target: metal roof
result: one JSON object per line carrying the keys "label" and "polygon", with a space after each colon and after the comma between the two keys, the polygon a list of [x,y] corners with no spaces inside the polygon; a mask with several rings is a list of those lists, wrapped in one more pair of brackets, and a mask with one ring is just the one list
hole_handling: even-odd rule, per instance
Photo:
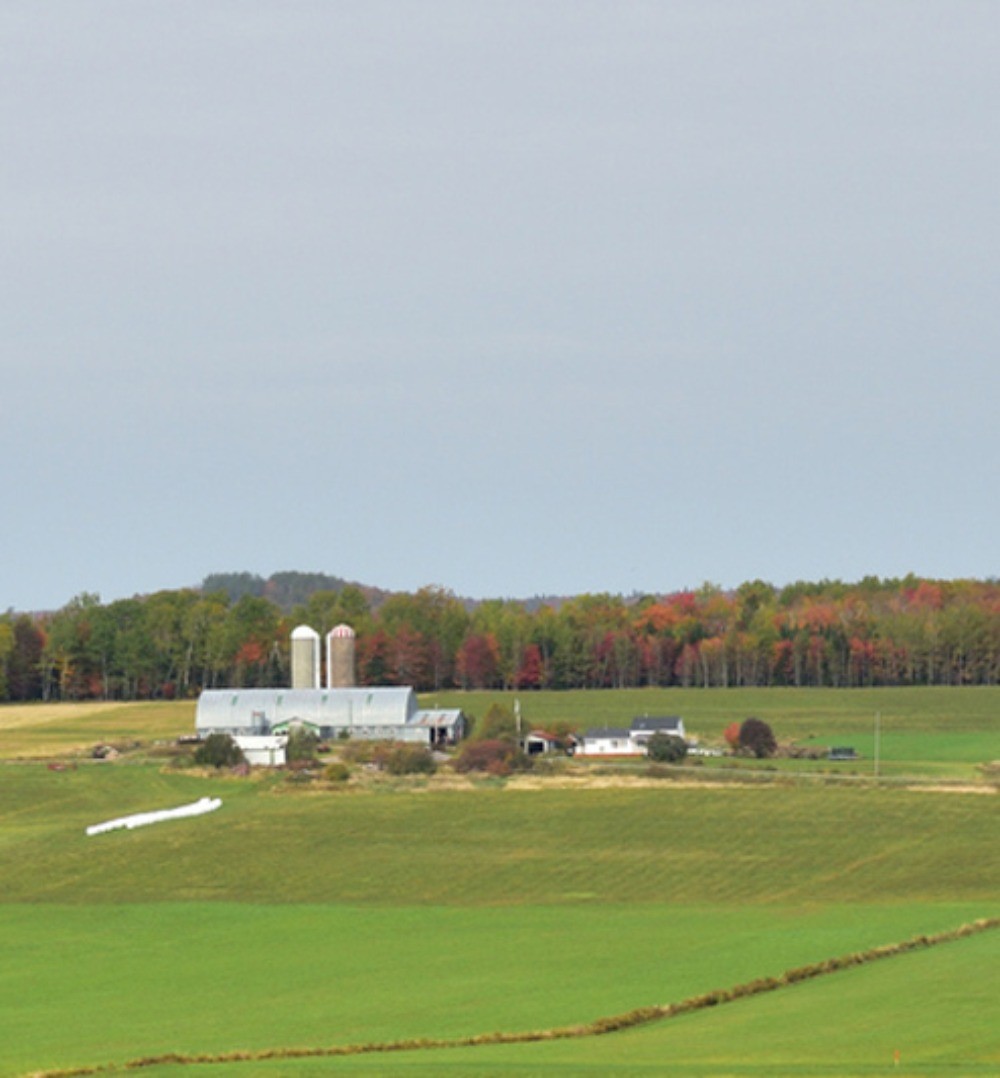
{"label": "metal roof", "polygon": [[587,731],[584,735],[584,740],[597,739],[628,739],[630,736],[630,730],[623,728],[594,728]]}
{"label": "metal roof", "polygon": [[197,702],[196,730],[268,730],[275,724],[295,720],[311,723],[321,728],[361,726],[368,727],[398,727],[410,723],[417,712],[416,695],[411,687],[380,687],[376,688],[312,689],[224,689],[203,691]]}
{"label": "metal roof", "polygon": [[632,732],[676,730],[681,729],[682,719],[677,716],[653,717],[646,716],[633,719],[631,726]]}
{"label": "metal roof", "polygon": [[459,709],[438,709],[434,710],[418,710],[410,721],[412,725],[440,727],[453,727],[464,721],[463,712]]}

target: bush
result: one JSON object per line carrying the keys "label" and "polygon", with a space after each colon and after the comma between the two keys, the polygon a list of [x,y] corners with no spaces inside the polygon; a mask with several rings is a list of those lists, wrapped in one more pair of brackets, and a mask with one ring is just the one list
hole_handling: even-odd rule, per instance
{"label": "bush", "polygon": [[350,767],[343,763],[338,761],[328,764],[323,772],[323,778],[327,781],[333,783],[343,783],[349,780],[351,773]]}
{"label": "bush", "polygon": [[730,748],[734,752],[738,750],[740,746],[740,733],[741,725],[736,722],[732,722],[726,728],[723,734],[724,739]]}
{"label": "bush", "polygon": [[755,718],[747,718],[740,727],[739,741],[740,749],[758,758],[765,758],[774,755],[777,748],[776,739],[770,726],[762,720]]}
{"label": "bush", "polygon": [[293,725],[289,731],[285,752],[287,764],[304,763],[310,763],[315,761],[319,742],[315,733],[307,727]]}
{"label": "bush", "polygon": [[498,776],[508,775],[514,771],[530,769],[532,762],[519,748],[507,741],[498,739],[483,740],[466,742],[454,763],[455,769],[463,774],[472,771],[479,771]]}
{"label": "bush", "polygon": [[246,762],[242,751],[230,735],[223,733],[212,733],[197,748],[194,755],[195,763],[204,766],[211,766],[216,768],[233,767]]}
{"label": "bush", "polygon": [[433,774],[436,770],[436,763],[430,750],[426,745],[412,742],[378,741],[360,741],[354,740],[343,747],[342,754],[345,759],[351,762],[363,765],[370,765],[394,775],[413,774]]}
{"label": "bush", "polygon": [[647,744],[647,754],[650,759],[659,763],[681,763],[687,755],[687,745],[682,738],[659,731],[651,736]]}
{"label": "bush", "polygon": [[386,755],[384,766],[391,775],[420,774],[433,774],[436,770],[436,763],[430,749],[424,745],[412,743],[395,743]]}

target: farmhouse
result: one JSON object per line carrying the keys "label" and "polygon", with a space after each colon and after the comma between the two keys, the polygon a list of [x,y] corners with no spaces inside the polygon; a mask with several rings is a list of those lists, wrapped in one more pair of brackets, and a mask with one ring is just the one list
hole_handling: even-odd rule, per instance
{"label": "farmhouse", "polygon": [[626,728],[603,727],[590,729],[579,739],[576,754],[581,755],[608,756],[612,755],[621,756],[637,755],[640,751],[632,740],[630,730]]}
{"label": "farmhouse", "polygon": [[633,719],[630,730],[633,740],[645,750],[649,739],[654,733],[660,733],[684,739],[686,735],[683,719],[677,716],[651,717],[646,716]]}
{"label": "farmhouse", "polygon": [[649,739],[658,732],[684,739],[686,735],[683,720],[677,716],[661,717],[646,717],[634,718],[629,728],[606,727],[590,729],[578,740],[576,754],[598,756],[631,756],[646,755]]}

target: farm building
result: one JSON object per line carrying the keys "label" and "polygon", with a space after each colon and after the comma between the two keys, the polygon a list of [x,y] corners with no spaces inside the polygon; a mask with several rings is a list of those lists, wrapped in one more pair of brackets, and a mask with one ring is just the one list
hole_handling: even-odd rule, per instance
{"label": "farm building", "polygon": [[530,756],[551,754],[559,751],[560,745],[558,737],[546,731],[531,731],[523,740],[521,744],[523,751]]}
{"label": "farm building", "polygon": [[684,739],[686,735],[683,719],[677,716],[652,717],[644,716],[633,719],[630,730],[632,738],[644,749],[650,737],[656,733],[662,733]]}
{"label": "farm building", "polygon": [[286,751],[287,737],[279,736],[248,736],[238,735],[234,739],[243,753],[247,763],[254,766],[283,766],[286,761]]}
{"label": "farm building", "polygon": [[310,729],[322,740],[345,738],[418,742],[431,746],[450,744],[462,739],[468,732],[468,721],[459,709],[420,710],[412,687],[356,687],[354,673],[355,633],[348,625],[338,625],[326,635],[326,688],[322,687],[320,635],[304,624],[291,633],[292,687],[272,689],[233,688],[202,691],[197,704],[196,731],[200,739],[214,733],[227,733],[239,741],[254,738],[285,737],[294,726]]}
{"label": "farm building", "polygon": [[590,729],[578,739],[576,754],[581,755],[607,756],[612,755],[636,755],[639,751],[632,739],[630,730],[626,728],[615,728],[606,727]]}
{"label": "farm building", "polygon": [[578,740],[576,755],[611,756],[627,756],[646,755],[649,739],[658,732],[684,739],[686,735],[683,720],[677,716],[661,717],[646,717],[634,718],[629,728],[597,728],[589,730]]}
{"label": "farm building", "polygon": [[326,740],[345,737],[367,740],[387,740],[410,741],[433,745],[452,743],[466,736],[467,721],[460,710],[420,711],[413,688],[382,687],[378,688],[311,689],[235,689],[205,690],[199,697],[196,716],[196,731],[201,738],[217,732],[243,737],[287,734],[292,726],[312,728],[320,738]]}

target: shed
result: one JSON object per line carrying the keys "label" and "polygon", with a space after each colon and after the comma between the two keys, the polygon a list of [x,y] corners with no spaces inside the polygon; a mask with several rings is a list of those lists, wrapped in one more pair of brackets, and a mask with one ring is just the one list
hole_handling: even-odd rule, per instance
{"label": "shed", "polygon": [[531,731],[524,739],[523,748],[528,756],[549,754],[559,750],[559,739],[548,731]]}
{"label": "shed", "polygon": [[287,738],[283,736],[257,736],[237,735],[233,739],[243,753],[247,763],[253,766],[283,766],[286,761],[286,751]]}

